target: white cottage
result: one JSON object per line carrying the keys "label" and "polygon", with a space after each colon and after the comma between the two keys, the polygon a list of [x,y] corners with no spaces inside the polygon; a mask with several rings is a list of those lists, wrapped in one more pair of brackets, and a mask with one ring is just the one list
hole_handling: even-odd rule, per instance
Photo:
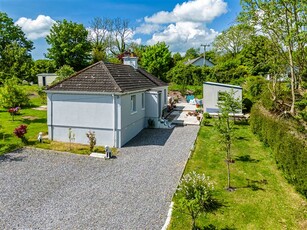
{"label": "white cottage", "polygon": [[50,140],[69,142],[68,132],[70,127],[75,136],[75,143],[89,143],[86,134],[89,130],[95,131],[97,141],[97,145],[107,145],[117,147],[121,147],[140,132],[144,128],[148,126],[148,120],[151,119],[157,125],[162,115],[162,111],[167,105],[167,94],[168,87],[166,83],[137,66],[137,57],[124,57],[124,64],[113,64],[100,61],[82,70],[70,77],[48,88],[47,92],[48,118],[48,132]]}
{"label": "white cottage", "polygon": [[41,86],[47,86],[51,85],[51,84],[57,77],[58,76],[54,73],[42,73],[37,75],[38,79],[38,85]]}
{"label": "white cottage", "polygon": [[[222,98],[224,92],[230,92],[232,89],[234,92],[234,97],[237,99],[242,100],[242,89],[240,86],[234,85],[225,84],[210,82],[207,82],[203,83],[203,102],[204,112],[206,112],[210,114],[216,114],[219,112],[218,103]],[[242,113],[242,108],[241,110],[237,112],[237,113],[241,115]]]}

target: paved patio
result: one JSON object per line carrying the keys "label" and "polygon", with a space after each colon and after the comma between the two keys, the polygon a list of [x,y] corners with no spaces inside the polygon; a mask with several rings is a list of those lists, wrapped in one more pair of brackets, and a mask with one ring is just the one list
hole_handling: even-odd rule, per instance
{"label": "paved patio", "polygon": [[174,111],[172,111],[170,115],[173,117],[174,117],[171,122],[172,124],[179,125],[200,125],[201,119],[202,119],[202,115],[201,112],[198,116],[200,117],[199,121],[196,116],[188,114],[191,112],[194,112],[197,108],[195,104],[185,103],[177,103],[175,108]]}
{"label": "paved patio", "polygon": [[24,149],[0,157],[0,229],[161,229],[164,223],[170,203],[187,160],[190,149],[197,135],[199,126],[185,126],[172,129],[145,129],[140,134],[121,149],[116,159],[108,160],[79,155],[34,149]]}

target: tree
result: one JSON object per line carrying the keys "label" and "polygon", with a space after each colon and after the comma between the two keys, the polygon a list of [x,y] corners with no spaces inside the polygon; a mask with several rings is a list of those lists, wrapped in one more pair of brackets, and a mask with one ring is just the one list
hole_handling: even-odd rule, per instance
{"label": "tree", "polygon": [[19,26],[15,25],[12,19],[8,17],[7,13],[0,12],[0,83],[4,81],[4,79],[14,76],[23,79],[27,79],[28,73],[31,66],[31,57],[30,53],[33,48],[33,43],[27,39],[24,33]]}
{"label": "tree", "polygon": [[49,34],[46,38],[47,43],[51,46],[48,50],[47,57],[55,61],[57,67],[60,67],[64,65],[70,65],[74,70],[79,70],[87,66],[90,57],[91,45],[90,41],[88,41],[88,32],[82,24],[78,24],[64,19],[63,21],[57,21],[52,27]]}
{"label": "tree", "polygon": [[118,55],[125,52],[126,50],[127,43],[127,39],[131,36],[133,30],[129,27],[129,25],[130,21],[127,19],[116,18],[111,21],[111,35],[110,50],[113,54],[114,55]]}
{"label": "tree", "polygon": [[183,58],[180,53],[176,52],[178,53],[173,54],[173,58],[172,56],[173,60],[174,65],[175,65],[181,61],[183,60]]}
{"label": "tree", "polygon": [[[306,28],[307,20],[306,3],[305,1],[291,0],[274,0],[270,1],[258,0],[241,0],[243,11],[240,16],[240,20],[251,25],[259,29],[261,33],[269,37],[273,43],[278,45],[280,47],[279,54],[281,56],[288,62],[289,70],[291,78],[291,91],[292,103],[289,111],[291,115],[295,115],[295,103],[296,101],[295,90],[301,88],[302,78],[302,71],[306,70],[305,64],[301,64],[306,62],[306,49],[305,49],[307,42]],[[296,70],[296,67],[301,67]]]}
{"label": "tree", "polygon": [[14,77],[18,78],[22,80],[32,81],[31,74],[31,69],[33,62],[31,56],[27,51],[26,48],[19,46],[17,42],[13,42],[13,43],[7,45],[5,48],[2,52],[2,58],[0,62],[2,67],[0,74],[0,78],[3,79]]}
{"label": "tree", "polygon": [[172,60],[171,56],[171,52],[169,51],[169,47],[164,43],[166,42],[158,42],[158,43],[152,46],[147,46],[145,50],[142,55],[142,58],[140,63],[142,67],[143,67],[149,72],[154,75],[163,80],[166,80],[166,74],[169,70],[171,66]]}
{"label": "tree", "polygon": [[64,65],[56,71],[56,75],[58,76],[54,81],[54,82],[51,83],[54,84],[63,80],[74,74],[75,72],[72,67],[71,67],[67,65]]}
{"label": "tree", "polygon": [[184,58],[185,60],[189,60],[189,59],[191,60],[196,58],[200,56],[200,51],[199,47],[198,49],[193,48],[189,48],[186,52]]}
{"label": "tree", "polygon": [[215,50],[220,53],[224,54],[228,54],[231,57],[235,57],[243,48],[245,44],[249,41],[250,37],[254,32],[253,28],[244,24],[237,24],[239,25],[232,26],[228,29],[224,31],[219,35],[216,38],[213,45]]}
{"label": "tree", "polygon": [[90,23],[90,40],[92,44],[92,62],[94,63],[101,60],[105,60],[106,58],[106,52],[110,42],[110,36],[111,26],[112,24],[110,19],[106,18],[102,19],[98,17],[95,17]]}
{"label": "tree", "polygon": [[233,113],[233,117],[238,110],[242,108],[240,100],[235,98],[235,93],[232,89],[230,92],[224,92],[220,95],[221,97],[220,101],[218,102],[219,112],[219,116],[215,126],[217,130],[220,134],[221,140],[222,145],[223,143],[223,149],[225,150],[226,154],[227,173],[228,177],[227,182],[227,190],[231,191],[234,189],[231,187],[230,180],[230,165],[233,161],[231,157],[231,146],[233,139],[233,134],[234,130],[233,123],[230,119],[230,118],[229,114]]}
{"label": "tree", "polygon": [[13,77],[4,81],[4,85],[0,89],[0,103],[3,108],[9,108],[21,106],[28,106],[29,104],[29,98],[28,98],[26,93],[20,85],[19,82],[21,81],[17,78]]}
{"label": "tree", "polygon": [[203,174],[198,174],[194,171],[190,173],[183,176],[178,187],[176,194],[179,197],[178,202],[175,207],[186,213],[191,216],[192,220],[192,229],[196,229],[196,219],[201,213],[205,213],[214,211],[217,207],[217,203],[213,197],[214,187],[213,183],[211,182],[209,177],[207,177]]}
{"label": "tree", "polygon": [[92,44],[93,49],[92,50],[92,54],[93,62],[101,60],[105,60],[107,57],[107,53],[111,53],[115,57],[125,52],[129,47],[128,41],[133,33],[133,29],[129,27],[130,22],[128,19],[114,18],[116,19],[104,18],[103,19],[96,17],[90,24],[90,40]]}

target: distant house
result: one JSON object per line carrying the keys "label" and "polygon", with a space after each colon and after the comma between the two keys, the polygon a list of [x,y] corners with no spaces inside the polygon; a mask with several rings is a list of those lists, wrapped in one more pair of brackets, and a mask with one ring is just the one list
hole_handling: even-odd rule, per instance
{"label": "distant house", "polygon": [[162,111],[167,105],[167,94],[168,87],[166,83],[137,66],[137,57],[124,57],[124,64],[113,64],[100,61],[82,70],[68,78],[54,85],[47,89],[48,121],[47,119],[49,139],[66,142],[69,142],[68,133],[70,127],[75,136],[75,143],[89,143],[86,134],[89,130],[96,132],[97,145],[107,145],[117,147],[121,147],[140,132],[144,128],[148,126],[148,119],[157,125],[162,115]]}
{"label": "distant house", "polygon": [[[222,101],[223,95],[223,93],[228,92],[232,90],[235,92],[234,96],[240,100],[242,100],[242,89],[240,86],[225,84],[209,82],[205,82],[204,84],[203,82],[203,102],[204,112],[206,112],[210,114],[214,114],[219,112],[218,103],[220,101]],[[238,114],[242,114],[242,109],[238,110],[240,111],[237,111]]]}
{"label": "distant house", "polygon": [[197,58],[196,58],[188,61],[184,63],[187,65],[201,66],[199,67],[206,65],[206,66],[211,67],[215,65],[210,61],[206,59],[206,61],[204,64],[204,57],[202,56]]}
{"label": "distant house", "polygon": [[37,75],[38,79],[38,85],[41,86],[47,86],[51,85],[51,84],[57,77],[58,76],[54,73],[42,73]]}

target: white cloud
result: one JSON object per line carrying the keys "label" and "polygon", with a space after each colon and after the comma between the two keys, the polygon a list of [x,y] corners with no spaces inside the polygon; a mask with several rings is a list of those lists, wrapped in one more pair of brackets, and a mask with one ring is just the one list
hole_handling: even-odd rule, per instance
{"label": "white cloud", "polygon": [[138,27],[136,28],[135,33],[144,34],[151,34],[160,30],[161,28],[161,26],[157,24],[150,24],[144,23],[142,24]]}
{"label": "white cloud", "polygon": [[36,19],[33,20],[28,18],[22,17],[18,19],[15,23],[15,24],[19,25],[27,36],[28,39],[33,40],[46,37],[49,33],[51,27],[55,22],[51,17],[43,15],[39,15]]}
{"label": "white cloud", "polygon": [[171,52],[184,52],[188,49],[192,47],[196,48],[200,48],[200,44],[208,44],[212,43],[215,38],[219,33],[212,29],[207,29],[202,23],[192,22],[179,22],[175,24],[170,24],[164,31],[157,33],[153,34],[152,38],[146,42],[148,45],[152,45],[158,42],[165,42],[170,48]]}
{"label": "white cloud", "polygon": [[199,22],[206,23],[210,22],[217,17],[227,12],[227,3],[222,0],[191,0],[181,4],[177,4],[174,9],[170,12],[165,11],[161,11],[157,13],[150,17],[145,17],[145,22],[149,23],[164,24],[168,23],[185,22],[187,21],[192,22]]}

